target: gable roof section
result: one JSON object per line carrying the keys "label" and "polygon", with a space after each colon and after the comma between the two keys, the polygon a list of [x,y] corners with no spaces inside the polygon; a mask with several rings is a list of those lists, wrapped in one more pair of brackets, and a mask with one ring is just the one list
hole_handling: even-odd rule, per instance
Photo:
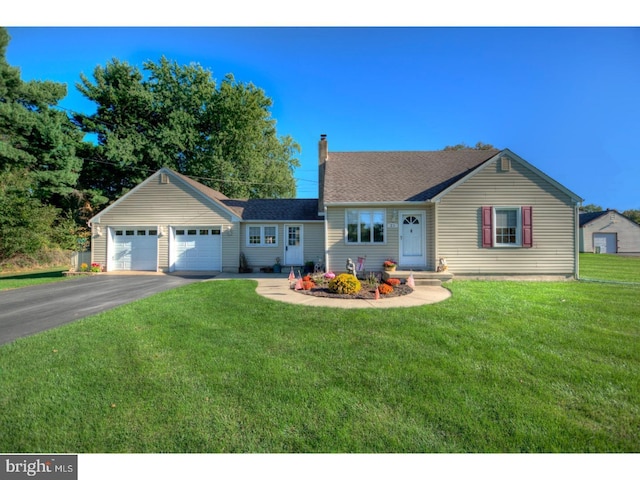
{"label": "gable roof section", "polygon": [[579,196],[519,156],[508,149],[503,149],[496,154],[477,168],[471,171],[457,179],[451,184],[434,196],[432,199],[436,201],[461,184],[465,182],[489,166],[495,164],[502,156],[508,156],[511,160],[519,163],[525,167],[569,197],[575,204],[585,200]]}
{"label": "gable roof section", "polygon": [[90,219],[88,223],[90,226],[92,222],[99,223],[100,216],[111,210],[128,197],[156,178],[161,174],[167,174],[177,179],[187,185],[194,194],[207,202],[214,204],[219,207],[228,212],[234,222],[240,218],[237,212],[227,206],[222,201],[229,198],[221,193],[168,168],[163,167],[104,209]]}
{"label": "gable roof section", "polygon": [[162,168],[90,219],[89,222],[99,223],[99,217],[113,208],[123,200],[162,173],[170,175],[187,185],[194,195],[227,211],[234,221],[245,220],[252,221],[319,221],[324,220],[317,215],[317,199],[231,199],[220,192],[168,168]]}
{"label": "gable roof section", "polygon": [[431,199],[496,155],[498,150],[464,150],[462,151],[418,151],[396,152],[329,152],[325,170],[325,190],[324,200],[326,204],[336,203],[426,201]]}
{"label": "gable roof section", "polygon": [[579,215],[579,226],[582,227],[587,224],[608,213],[607,211],[601,211],[597,212],[581,212]]}
{"label": "gable roof section", "polygon": [[579,215],[579,226],[583,227],[605,215],[609,214],[614,213],[631,223],[632,225],[640,227],[640,225],[628,217],[622,214],[614,209],[607,209],[607,210],[596,212],[581,212]]}

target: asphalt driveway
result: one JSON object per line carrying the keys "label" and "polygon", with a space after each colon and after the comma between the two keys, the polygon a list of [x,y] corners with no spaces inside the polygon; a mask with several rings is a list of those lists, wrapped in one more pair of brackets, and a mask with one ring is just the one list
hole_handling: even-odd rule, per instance
{"label": "asphalt driveway", "polygon": [[161,275],[96,275],[60,282],[5,291],[0,291],[0,345],[8,343],[16,339],[56,327],[157,293],[211,277],[203,276]]}

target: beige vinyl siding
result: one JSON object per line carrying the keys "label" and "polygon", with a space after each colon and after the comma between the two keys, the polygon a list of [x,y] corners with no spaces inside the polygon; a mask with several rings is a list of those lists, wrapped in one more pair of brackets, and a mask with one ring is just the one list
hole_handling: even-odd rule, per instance
{"label": "beige vinyl siding", "polygon": [[[102,227],[94,223],[91,227],[91,263],[99,263],[106,266],[107,262],[106,250],[107,242],[107,234],[106,227]],[[97,234],[99,230],[102,234]]]}
{"label": "beige vinyl siding", "polygon": [[436,225],[437,219],[437,204],[431,204],[427,206],[426,215],[426,231],[427,265],[426,267],[428,271],[433,271],[436,269],[437,261],[436,255],[437,251]]}
{"label": "beige vinyl siding", "polygon": [[[437,237],[437,257],[446,257],[451,273],[476,275],[507,274],[534,274],[573,275],[575,254],[575,208],[570,197],[518,162],[512,161],[510,171],[500,171],[497,163],[489,164],[485,169],[444,195],[437,207],[438,230]],[[533,248],[482,248],[481,206],[528,206],[533,206]]]}
{"label": "beige vinyl siding", "polygon": [[640,252],[640,226],[614,211],[610,211],[600,217],[585,225],[580,230],[580,251],[584,252],[595,253],[593,242],[594,233],[616,233],[617,241],[617,253],[636,253]]}
{"label": "beige vinyl siding", "polygon": [[325,250],[324,243],[325,238],[324,229],[324,222],[316,222],[312,223],[304,223],[304,262],[313,261],[314,263],[320,260],[320,262],[324,264],[324,254]]}
{"label": "beige vinyl siding", "polygon": [[[170,183],[161,183],[161,175],[156,175],[119,200],[118,204],[98,216],[92,223],[93,242],[92,247],[92,261],[107,264],[107,249],[108,227],[133,226],[159,228],[158,249],[158,269],[164,271],[169,268],[169,244],[170,226],[222,226],[222,234],[223,270],[237,271],[239,251],[238,246],[238,236],[233,230],[238,226],[232,223],[231,215],[224,209],[203,197],[176,177],[170,176]],[[97,235],[97,228],[102,229],[102,235]]]}
{"label": "beige vinyl siding", "polygon": [[[381,271],[383,261],[388,258],[398,259],[399,250],[399,232],[397,227],[389,228],[394,210],[399,211],[404,208],[386,208],[385,235],[385,243],[380,245],[374,244],[347,244],[345,238],[345,207],[327,207],[328,228],[327,239],[328,264],[327,269],[337,273],[346,271],[346,262],[349,257],[355,262],[358,257],[366,257],[365,267],[366,271]],[[412,210],[417,210],[416,206],[410,205],[405,209]],[[381,208],[373,206],[369,208]]]}
{"label": "beige vinyl siding", "polygon": [[[275,264],[276,257],[279,257],[284,267],[286,242],[285,229],[285,225],[299,225],[303,226],[303,262],[312,261],[315,263],[318,259],[324,260],[324,222],[316,222],[310,223],[290,221],[285,223],[279,222],[259,222],[255,221],[242,224],[240,228],[241,236],[240,242],[241,250],[245,255],[247,262],[250,267],[255,269],[272,266]],[[250,226],[277,226],[277,246],[260,246],[248,245],[247,232]]]}

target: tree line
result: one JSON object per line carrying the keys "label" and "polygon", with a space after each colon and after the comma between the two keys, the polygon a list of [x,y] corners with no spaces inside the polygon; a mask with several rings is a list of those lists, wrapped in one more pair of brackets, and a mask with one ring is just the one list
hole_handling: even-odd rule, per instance
{"label": "tree line", "polygon": [[75,249],[88,235],[87,220],[159,169],[167,166],[231,197],[240,198],[291,198],[296,196],[294,169],[299,166],[300,146],[289,136],[279,136],[271,113],[272,101],[263,90],[250,83],[238,82],[230,73],[217,83],[210,71],[197,64],[180,65],[164,57],[143,63],[142,68],[115,59],[95,68],[91,79],[81,73],[75,87],[96,106],[94,114],[66,111],[59,104],[67,95],[66,85],[50,81],[23,81],[18,67],[9,65],[5,57],[10,38],[6,28],[0,28],[0,262],[18,256],[32,256],[51,249]]}

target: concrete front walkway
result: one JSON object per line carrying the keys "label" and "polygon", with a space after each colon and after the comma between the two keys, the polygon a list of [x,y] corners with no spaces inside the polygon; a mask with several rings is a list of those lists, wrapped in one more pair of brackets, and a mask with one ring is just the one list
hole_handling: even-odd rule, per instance
{"label": "concrete front walkway", "polygon": [[378,300],[350,299],[342,299],[319,297],[304,294],[291,289],[288,279],[288,274],[238,274],[220,273],[212,281],[227,279],[240,279],[255,280],[259,283],[256,290],[258,294],[270,299],[287,303],[318,307],[351,308],[386,308],[411,307],[435,303],[448,299],[452,295],[449,290],[439,286],[417,286],[411,294],[397,297],[387,298],[383,296]]}

